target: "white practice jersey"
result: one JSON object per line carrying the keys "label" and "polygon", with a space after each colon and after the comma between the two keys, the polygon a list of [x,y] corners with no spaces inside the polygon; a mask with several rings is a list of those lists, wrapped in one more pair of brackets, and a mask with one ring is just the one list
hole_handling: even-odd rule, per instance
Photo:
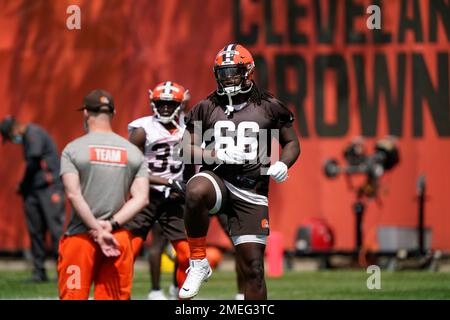
{"label": "white practice jersey", "polygon": [[[183,176],[184,165],[182,161],[176,159],[175,154],[180,152],[180,144],[184,133],[185,127],[184,122],[181,120],[179,124],[180,128],[174,132],[169,132],[163,125],[163,124],[156,120],[154,116],[147,116],[135,120],[128,125],[128,133],[130,134],[136,128],[143,128],[146,133],[146,140],[144,154],[146,160],[148,164],[149,174],[167,179],[182,180]],[[167,187],[159,185],[151,185],[151,188],[155,189],[161,192],[166,192]],[[182,113],[179,118],[184,120],[184,116]]]}

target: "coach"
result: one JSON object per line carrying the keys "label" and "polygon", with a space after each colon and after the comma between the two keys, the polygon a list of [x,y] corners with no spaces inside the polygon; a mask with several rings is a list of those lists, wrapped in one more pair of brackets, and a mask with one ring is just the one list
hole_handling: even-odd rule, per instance
{"label": "coach", "polygon": [[83,106],[84,122],[88,132],[83,136],[69,143],[63,151],[61,161],[61,174],[67,196],[72,206],[72,217],[66,233],[60,241],[58,266],[59,282],[59,295],[61,299],[88,299],[91,285],[94,282],[94,299],[130,299],[133,273],[133,256],[130,232],[121,227],[148,204],[149,187],[147,165],[141,152],[137,147],[112,131],[111,121],[115,113],[113,98],[109,93],[103,90],[94,90],[85,97]]}
{"label": "coach", "polygon": [[59,174],[60,161],[55,143],[46,131],[37,125],[20,123],[13,117],[9,116],[0,123],[0,128],[4,144],[7,140],[17,144],[22,144],[26,163],[26,170],[23,178],[16,191],[23,196],[26,220],[31,242],[31,251],[34,267],[31,278],[26,282],[43,282],[48,281],[44,263],[46,254],[45,236],[48,230],[51,236],[52,244],[52,253],[56,259],[58,243],[62,233],[65,215],[64,204],[64,194]]}

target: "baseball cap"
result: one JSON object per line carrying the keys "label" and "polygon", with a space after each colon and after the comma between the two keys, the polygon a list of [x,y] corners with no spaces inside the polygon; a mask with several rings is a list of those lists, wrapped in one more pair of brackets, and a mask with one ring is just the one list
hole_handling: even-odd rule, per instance
{"label": "baseball cap", "polygon": [[99,112],[105,106],[109,107],[109,111],[112,112],[115,110],[113,97],[110,93],[101,89],[97,89],[92,91],[85,96],[83,100],[83,107],[78,110],[83,110],[85,109],[89,111],[95,112]]}
{"label": "baseball cap", "polygon": [[13,127],[16,122],[15,118],[11,116],[7,116],[0,124],[0,129],[2,137],[2,142],[4,143],[8,140],[10,139],[10,134]]}

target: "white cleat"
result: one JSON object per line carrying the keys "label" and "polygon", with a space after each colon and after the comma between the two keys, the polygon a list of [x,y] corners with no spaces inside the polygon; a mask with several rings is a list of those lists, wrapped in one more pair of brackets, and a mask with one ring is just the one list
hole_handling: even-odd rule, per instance
{"label": "white cleat", "polygon": [[194,297],[198,294],[201,284],[206,281],[210,278],[212,274],[212,270],[207,259],[205,258],[201,260],[190,260],[190,267],[186,271],[188,274],[186,279],[183,285],[179,291],[179,299],[190,299]]}
{"label": "white cleat", "polygon": [[245,295],[242,293],[238,293],[235,295],[235,299],[233,300],[245,300]]}
{"label": "white cleat", "polygon": [[171,284],[169,288],[169,300],[178,300],[178,294],[179,290],[178,287],[177,287],[172,284]]}
{"label": "white cleat", "polygon": [[167,300],[167,298],[162,290],[151,290],[147,296],[148,300]]}

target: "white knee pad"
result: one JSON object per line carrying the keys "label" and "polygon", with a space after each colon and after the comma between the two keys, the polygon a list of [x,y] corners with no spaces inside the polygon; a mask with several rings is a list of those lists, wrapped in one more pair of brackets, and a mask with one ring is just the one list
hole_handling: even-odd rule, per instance
{"label": "white knee pad", "polygon": [[241,235],[239,236],[234,236],[230,237],[232,238],[233,245],[236,246],[243,243],[257,243],[261,244],[266,245],[267,241],[267,236],[265,235]]}
{"label": "white knee pad", "polygon": [[201,176],[207,178],[213,185],[215,190],[216,196],[216,201],[214,207],[208,212],[211,214],[215,214],[220,210],[222,203],[222,193],[219,186],[215,180],[212,176],[206,173],[202,172],[196,174],[186,183],[189,183],[193,178]]}

